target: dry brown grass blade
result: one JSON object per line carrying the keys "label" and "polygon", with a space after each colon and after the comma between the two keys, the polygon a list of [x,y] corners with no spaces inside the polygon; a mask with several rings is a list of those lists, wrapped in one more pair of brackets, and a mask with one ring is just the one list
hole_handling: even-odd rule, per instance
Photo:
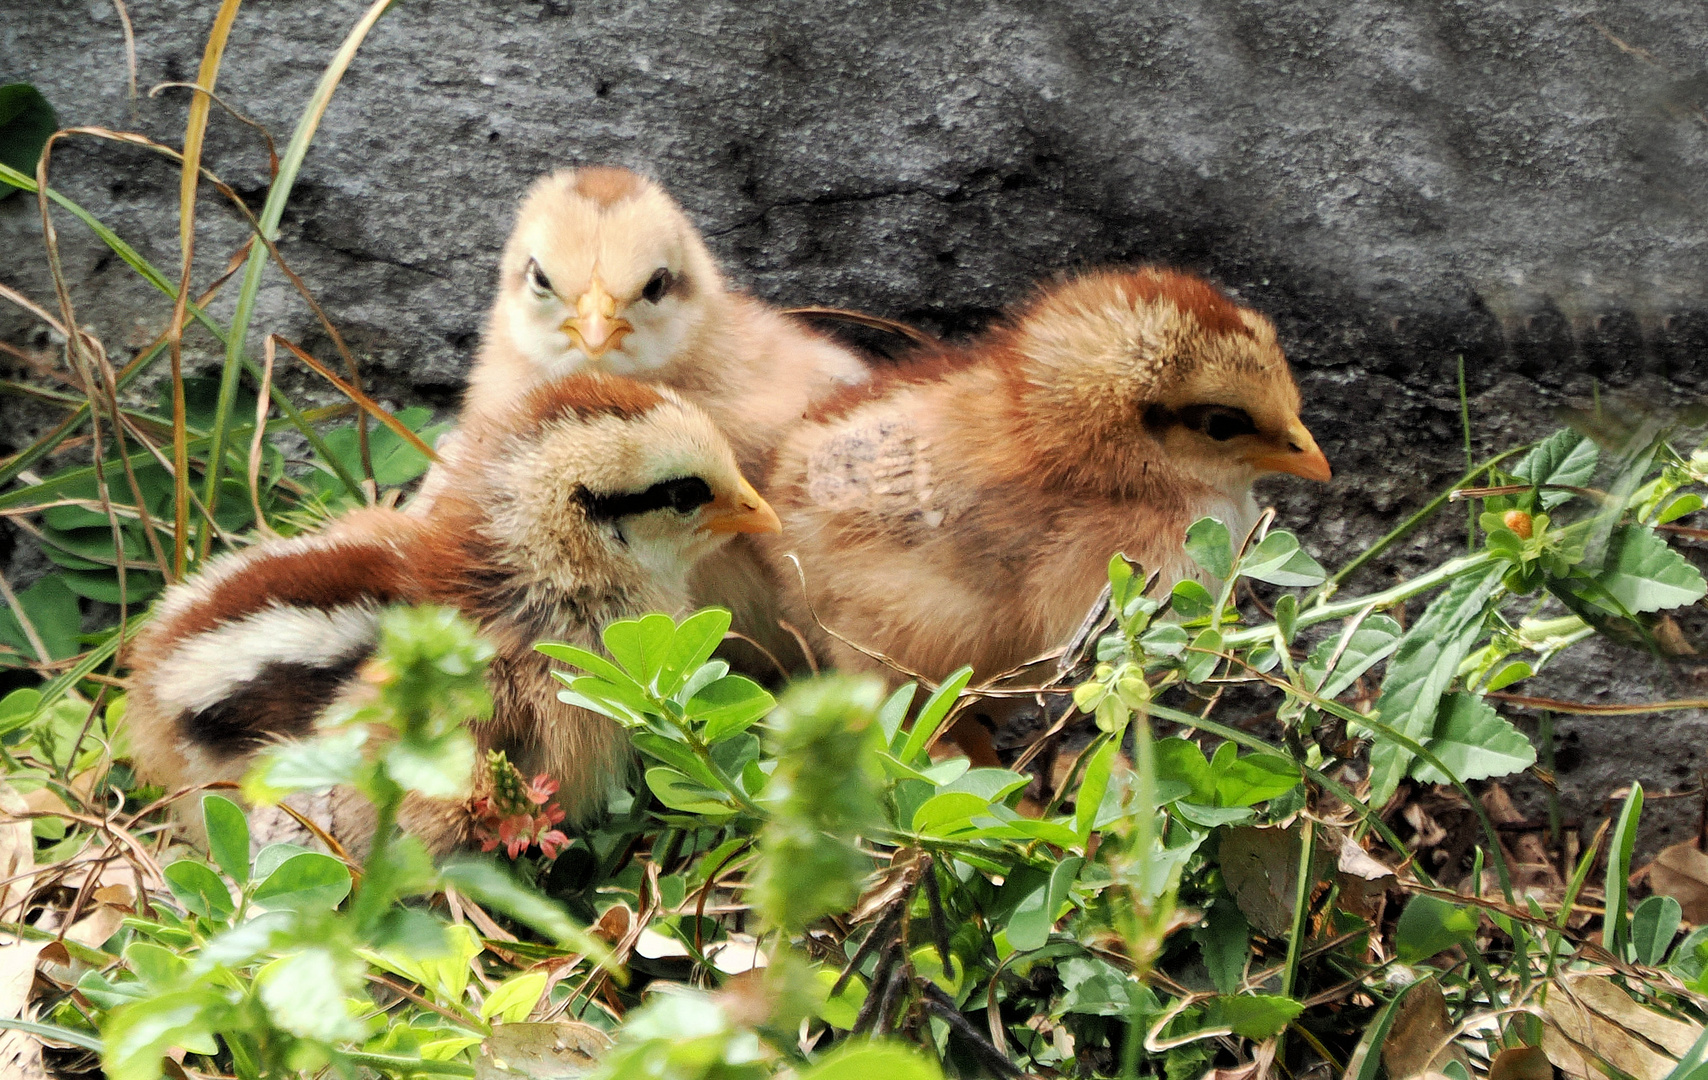
{"label": "dry brown grass blade", "polygon": [[382,406],[369,397],[361,390],[342,379],[309,353],[280,335],[269,335],[269,341],[275,340],[361,407],[430,460],[435,462],[439,460],[438,455],[417,435]]}
{"label": "dry brown grass blade", "polygon": [[823,318],[845,322],[887,332],[905,338],[919,346],[930,347],[941,344],[941,339],[906,323],[854,310],[828,306],[805,306],[785,309],[782,313],[787,315]]}
{"label": "dry brown grass blade", "polygon": [[264,365],[261,385],[257,397],[255,424],[248,460],[248,487],[257,530],[267,538],[277,538],[279,534],[268,524],[259,499],[260,470],[276,355],[276,348],[273,340],[270,336],[264,344]]}
{"label": "dry brown grass blade", "polygon": [[[171,369],[174,426],[173,459],[176,466],[174,477],[174,576],[181,579],[186,571],[189,516],[189,477],[187,439],[187,418],[182,369],[182,335],[187,316],[193,265],[195,222],[195,203],[200,173],[200,159],[211,103],[208,94],[193,95],[187,118],[180,183],[179,224],[181,271],[178,293],[169,327],[168,343]],[[223,53],[241,0],[223,0],[205,45],[196,85],[212,94]],[[45,194],[45,177],[40,180]]]}
{"label": "dry brown grass blade", "polygon": [[1654,712],[1701,709],[1708,708],[1708,699],[1677,699],[1657,702],[1604,705],[1514,694],[1498,691],[1490,691],[1485,696],[1519,706],[1575,715],[1639,715]]}

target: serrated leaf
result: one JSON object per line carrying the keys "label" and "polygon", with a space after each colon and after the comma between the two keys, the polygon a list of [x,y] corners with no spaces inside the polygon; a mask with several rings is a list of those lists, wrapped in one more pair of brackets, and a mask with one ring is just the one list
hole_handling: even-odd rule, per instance
{"label": "serrated leaf", "polygon": [[1630,613],[1657,611],[1692,603],[1708,594],[1708,587],[1699,571],[1652,530],[1641,526],[1624,526],[1615,530],[1610,537],[1605,561],[1596,581]]}
{"label": "serrated leaf", "polygon": [[1314,586],[1326,580],[1326,573],[1319,563],[1301,548],[1296,537],[1289,532],[1277,530],[1269,533],[1259,545],[1247,554],[1240,564],[1239,573],[1243,576],[1285,587],[1299,587]]}
{"label": "serrated leaf", "polygon": [[[1376,708],[1384,722],[1419,743],[1433,734],[1439,704],[1459,665],[1482,634],[1487,605],[1499,584],[1504,565],[1456,579],[1425,611],[1402,638],[1389,665]],[[1390,739],[1378,739],[1371,751],[1370,804],[1384,805],[1406,774],[1414,755]]]}
{"label": "serrated leaf", "polygon": [[[1535,764],[1537,751],[1526,736],[1479,697],[1464,692],[1443,697],[1434,735],[1423,743],[1461,782],[1509,775]],[[1419,758],[1414,764],[1412,775],[1426,783],[1449,783],[1452,779]]]}
{"label": "serrated leaf", "polygon": [[1192,560],[1218,580],[1225,580],[1232,570],[1233,558],[1230,535],[1227,526],[1219,520],[1211,517],[1204,517],[1194,522],[1187,531],[1185,551]]}
{"label": "serrated leaf", "polygon": [[[1584,486],[1592,479],[1598,459],[1598,449],[1593,441],[1570,429],[1563,429],[1556,432],[1527,454],[1513,470],[1513,475],[1537,485],[1546,484]],[[1552,508],[1574,497],[1572,493],[1564,491],[1542,491],[1540,497],[1542,509]]]}

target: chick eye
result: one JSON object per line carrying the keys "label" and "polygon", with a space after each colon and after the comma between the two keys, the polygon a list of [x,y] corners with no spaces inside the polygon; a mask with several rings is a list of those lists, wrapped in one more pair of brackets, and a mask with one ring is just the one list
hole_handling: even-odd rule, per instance
{"label": "chick eye", "polygon": [[670,290],[674,279],[668,268],[660,267],[652,275],[643,288],[641,295],[644,300],[655,304]]}
{"label": "chick eye", "polygon": [[712,501],[713,495],[707,482],[699,477],[687,477],[664,482],[655,486],[655,489],[663,489],[662,494],[668,497],[670,508],[681,514],[687,514]]}
{"label": "chick eye", "polygon": [[525,272],[525,278],[530,286],[537,294],[544,295],[549,294],[552,290],[551,284],[535,259],[530,259]]}
{"label": "chick eye", "polygon": [[1257,429],[1249,414],[1243,410],[1231,407],[1210,405],[1190,407],[1181,411],[1181,418],[1190,426],[1216,441],[1226,441],[1238,436],[1256,434]]}

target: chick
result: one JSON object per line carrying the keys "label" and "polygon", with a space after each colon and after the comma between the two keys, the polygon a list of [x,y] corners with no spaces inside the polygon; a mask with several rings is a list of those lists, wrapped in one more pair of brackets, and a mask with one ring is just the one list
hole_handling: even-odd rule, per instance
{"label": "chick", "polygon": [[[795,580],[783,554],[798,555],[807,586],[790,601],[794,625],[817,629],[806,602],[829,629],[935,679],[968,662],[979,676],[992,677],[1061,644],[1072,634],[1105,582],[1107,559],[1118,550],[1162,574],[1165,585],[1198,571],[1182,551],[1186,528],[1199,516],[1216,515],[1238,535],[1257,517],[1249,485],[1261,474],[1280,471],[1326,482],[1331,467],[1299,417],[1300,398],[1271,324],[1189,273],[1150,268],[1091,273],[1049,290],[1000,328],[964,347],[943,349],[829,400],[785,442],[766,490],[784,520],[783,534],[763,545],[783,576]],[[820,658],[841,667],[874,668],[873,660],[818,633]]]}
{"label": "chick", "polygon": [[[559,701],[548,659],[532,650],[540,639],[566,640],[597,651],[602,628],[619,618],[685,608],[689,569],[734,534],[778,529],[777,516],[740,474],[729,446],[704,413],[671,392],[620,379],[583,373],[551,382],[518,399],[502,417],[478,418],[429,519],[382,509],[359,510],[316,535],[268,543],[218,561],[201,575],[168,591],[136,646],[129,715],[139,774],[169,786],[240,777],[263,745],[308,735],[323,712],[356,690],[356,671],[375,650],[380,609],[396,602],[450,604],[475,621],[497,650],[487,675],[495,716],[473,728],[481,750],[500,749],[527,775],[544,772],[560,783],[558,801],[572,820],[586,818],[628,766],[627,740],[612,722]],[[464,843],[472,823],[462,807],[419,800],[406,804],[401,823],[439,852]],[[326,805],[332,835],[359,848],[372,824],[348,798]]]}
{"label": "chick", "polygon": [[857,356],[761,303],[728,290],[713,259],[683,211],[657,183],[621,168],[591,167],[558,171],[537,181],[523,201],[501,261],[499,289],[487,322],[482,349],[470,375],[465,410],[470,416],[500,413],[539,381],[582,369],[599,370],[674,387],[707,411],[729,439],[744,470],[752,470],[816,398],[867,377],[867,368]]}

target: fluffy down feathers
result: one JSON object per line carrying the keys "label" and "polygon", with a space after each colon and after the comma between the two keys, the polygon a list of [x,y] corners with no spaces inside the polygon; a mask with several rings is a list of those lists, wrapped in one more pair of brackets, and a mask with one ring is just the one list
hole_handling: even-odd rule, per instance
{"label": "fluffy down feathers", "polygon": [[[1058,645],[1072,633],[1102,586],[1110,553],[1123,551],[1170,582],[1195,570],[1182,551],[1185,528],[1199,516],[1216,515],[1238,532],[1256,518],[1249,484],[1263,472],[1282,470],[1327,480],[1328,464],[1298,418],[1299,396],[1270,324],[1196,277],[1163,269],[1094,273],[1054,288],[984,339],[904,365],[827,402],[782,447],[767,490],[784,520],[784,533],[764,544],[780,575],[794,578],[780,557],[795,552],[805,573],[806,593],[795,590],[788,615],[798,627],[815,627],[812,613],[838,633],[936,678],[966,661],[983,677],[1000,673]],[[841,666],[872,667],[866,657],[819,635],[821,658]]]}
{"label": "fluffy down feathers", "polygon": [[[521,399],[502,422],[484,419],[471,427],[430,520],[381,508],[356,511],[315,535],[267,543],[217,561],[205,572],[167,592],[135,650],[130,715],[139,773],[167,786],[237,778],[268,742],[305,736],[327,708],[352,691],[356,671],[376,647],[378,613],[386,604],[431,602],[454,606],[476,622],[497,648],[489,674],[495,718],[473,728],[482,749],[503,749],[524,773],[547,772],[560,783],[558,801],[571,817],[586,817],[627,767],[627,740],[611,722],[558,701],[548,662],[531,647],[548,637],[596,649],[605,624],[645,612],[686,607],[688,570],[733,533],[776,528],[776,516],[741,476],[727,444],[705,415],[670,392],[608,377],[580,375],[549,383]],[[420,802],[405,807],[404,824],[440,852],[465,842],[470,822],[462,807]],[[371,826],[360,804],[335,795],[321,804],[333,835],[361,847]]]}

